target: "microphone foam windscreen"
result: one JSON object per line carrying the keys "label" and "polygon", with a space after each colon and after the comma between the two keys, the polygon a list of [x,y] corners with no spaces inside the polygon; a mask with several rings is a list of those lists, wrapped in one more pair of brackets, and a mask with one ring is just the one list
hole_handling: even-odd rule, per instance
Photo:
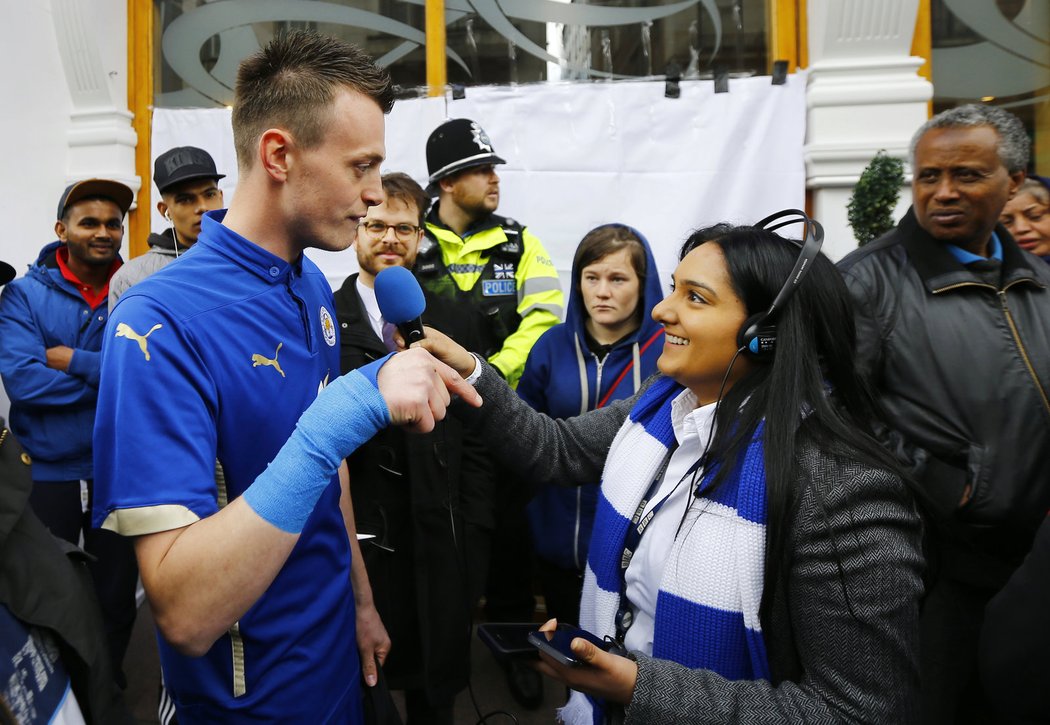
{"label": "microphone foam windscreen", "polygon": [[423,293],[417,281],[411,272],[404,267],[394,266],[381,270],[375,278],[374,289],[379,307],[384,319],[388,322],[398,324],[410,321],[420,317],[425,310],[426,305]]}

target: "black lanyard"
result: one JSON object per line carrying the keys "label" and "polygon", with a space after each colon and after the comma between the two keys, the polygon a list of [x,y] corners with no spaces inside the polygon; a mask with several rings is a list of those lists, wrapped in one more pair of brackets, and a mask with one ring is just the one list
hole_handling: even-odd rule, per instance
{"label": "black lanyard", "polygon": [[635,511],[625,535],[623,550],[620,559],[620,588],[618,609],[615,617],[616,641],[622,645],[625,634],[633,623],[633,614],[626,596],[626,572],[645,532],[657,513],[674,493],[685,479],[698,471],[704,462],[703,456],[693,463],[673,488],[645,515],[645,509],[648,503],[655,494],[662,482],[672,454],[672,449],[667,455]]}

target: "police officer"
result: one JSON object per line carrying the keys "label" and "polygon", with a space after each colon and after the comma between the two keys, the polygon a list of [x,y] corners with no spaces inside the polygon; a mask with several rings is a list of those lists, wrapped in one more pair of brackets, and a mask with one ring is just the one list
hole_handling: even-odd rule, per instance
{"label": "police officer", "polygon": [[556,269],[540,240],[516,220],[495,214],[500,198],[499,179],[494,166],[506,162],[494,152],[490,139],[477,123],[468,119],[452,119],[431,132],[426,148],[430,190],[438,196],[426,219],[426,236],[421,244],[415,272],[428,297],[428,318],[467,348],[482,354],[514,386],[519,378],[530,350],[542,333],[559,322],[563,313],[563,298]]}
{"label": "police officer", "polygon": [[[432,131],[426,149],[431,194],[438,196],[426,219],[426,234],[420,245],[414,271],[427,296],[426,320],[467,348],[484,355],[512,386],[517,385],[530,350],[542,333],[562,320],[563,298],[556,269],[541,242],[517,221],[495,214],[499,201],[499,179],[494,166],[506,162],[496,154],[488,136],[475,121],[454,118]],[[486,592],[486,615],[490,621],[531,621],[535,612],[532,591],[532,554],[525,511],[529,487],[508,482],[508,471],[494,477],[494,504],[496,520]],[[536,708],[542,701],[542,683],[536,672],[515,662],[507,666],[507,682],[513,696],[525,707]]]}

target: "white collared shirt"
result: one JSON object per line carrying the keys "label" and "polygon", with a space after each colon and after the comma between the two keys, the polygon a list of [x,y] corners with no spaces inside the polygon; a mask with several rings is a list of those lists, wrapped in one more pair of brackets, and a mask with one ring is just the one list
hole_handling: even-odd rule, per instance
{"label": "white collared shirt", "polygon": [[382,317],[375,293],[374,288],[368,286],[363,283],[360,277],[356,281],[356,289],[368,316],[371,327],[379,339],[383,340],[382,332],[385,321]]}

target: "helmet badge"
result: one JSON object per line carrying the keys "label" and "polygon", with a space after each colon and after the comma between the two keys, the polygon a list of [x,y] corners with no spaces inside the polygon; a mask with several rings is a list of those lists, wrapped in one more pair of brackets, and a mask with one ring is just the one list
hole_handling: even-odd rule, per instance
{"label": "helmet badge", "polygon": [[489,137],[486,133],[476,122],[472,122],[471,127],[472,137],[474,142],[480,150],[486,151],[491,153],[493,151]]}

